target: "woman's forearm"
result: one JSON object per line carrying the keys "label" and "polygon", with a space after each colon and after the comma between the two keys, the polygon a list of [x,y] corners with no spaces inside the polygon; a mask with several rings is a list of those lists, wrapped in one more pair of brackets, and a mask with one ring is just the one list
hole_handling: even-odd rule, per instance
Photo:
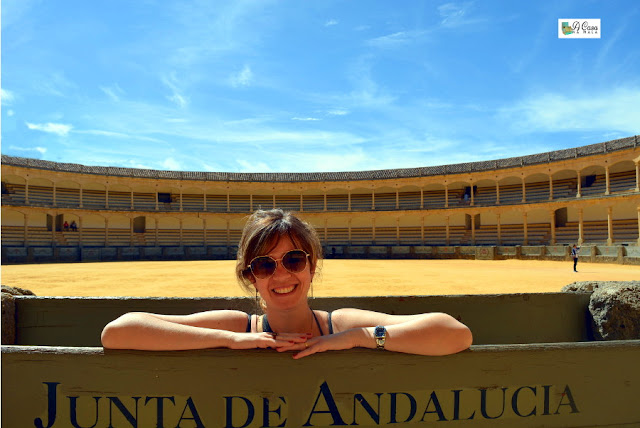
{"label": "woman's forearm", "polygon": [[106,325],[101,336],[102,343],[105,348],[120,349],[151,350],[176,350],[199,349],[222,347],[229,347],[233,340],[234,332],[186,325],[167,321],[149,314],[141,313],[128,313]]}
{"label": "woman's forearm", "polygon": [[[400,323],[385,326],[388,335],[385,340],[384,349],[391,351],[424,355],[446,355],[456,353],[466,349],[472,344],[472,335],[468,327],[448,315],[439,313],[434,313]],[[354,340],[358,346],[375,349],[377,346],[374,334],[375,327],[354,328]]]}

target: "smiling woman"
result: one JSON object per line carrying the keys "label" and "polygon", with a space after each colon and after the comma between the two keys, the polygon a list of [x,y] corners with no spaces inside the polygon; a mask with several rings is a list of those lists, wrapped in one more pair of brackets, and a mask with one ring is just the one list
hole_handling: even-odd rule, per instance
{"label": "smiling woman", "polygon": [[394,315],[345,307],[331,312],[310,309],[308,295],[322,253],[320,242],[313,228],[294,215],[278,209],[255,212],[246,224],[240,242],[235,273],[244,288],[254,291],[263,315],[254,315],[232,310],[217,310],[184,315],[164,315],[148,313],[128,313],[109,323],[102,332],[102,343],[105,348],[153,350],[181,350],[225,347],[235,349],[272,348],[280,352],[295,351],[294,358],[298,359],[318,352],[361,347],[424,355],[443,355],[455,353],[468,348],[473,340],[470,330],[451,316],[441,313],[433,313],[410,315]]}

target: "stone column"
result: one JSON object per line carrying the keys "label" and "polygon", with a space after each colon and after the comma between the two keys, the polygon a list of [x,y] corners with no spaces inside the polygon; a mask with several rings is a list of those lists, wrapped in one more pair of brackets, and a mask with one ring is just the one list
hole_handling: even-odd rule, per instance
{"label": "stone column", "polygon": [[133,247],[134,245],[134,219],[131,215],[130,218],[130,246]]}
{"label": "stone column", "polygon": [[158,186],[156,183],[155,196],[155,211],[158,211],[159,209],[159,205]]}
{"label": "stone column", "polygon": [[27,180],[25,180],[25,204],[29,204],[29,184]]}
{"label": "stone column", "polygon": [[581,172],[579,171],[577,171],[577,189],[576,198],[580,198],[581,196]]}
{"label": "stone column", "polygon": [[28,247],[28,235],[29,237],[28,230],[28,225],[30,216],[29,214],[25,214],[24,217],[24,222],[23,241],[23,245],[25,248]]}
{"label": "stone column", "polygon": [[579,208],[578,212],[579,216],[578,240],[578,245],[582,245],[584,241],[583,220],[583,208]]}
{"label": "stone column", "polygon": [[83,243],[83,225],[82,216],[79,216],[78,221],[78,231],[79,235],[78,244],[81,249],[84,246]]}
{"label": "stone column", "polygon": [[327,212],[327,195],[325,190],[324,195],[324,207],[323,211]]}
{"label": "stone column", "polygon": [[524,177],[522,179],[522,203],[526,203],[526,185]]}
{"label": "stone column", "polygon": [[612,212],[612,207],[610,206],[607,211],[607,222],[608,234],[607,245],[609,246],[613,245],[613,240],[614,242],[613,235]]}
{"label": "stone column", "polygon": [[[326,218],[324,221],[324,237],[325,245],[329,244],[328,243],[328,231],[327,224],[328,220]],[[325,212],[326,210],[326,194],[325,196]]]}
{"label": "stone column", "polygon": [[109,229],[110,217],[106,217],[105,220],[105,242],[104,246],[107,247],[108,247],[109,243]]}
{"label": "stone column", "polygon": [[274,188],[274,192],[272,196],[272,208],[276,209],[276,197],[275,190]]}
{"label": "stone column", "polygon": [[609,195],[610,193],[610,176],[609,165],[606,165],[605,168],[605,176],[606,186],[605,195]]}
{"label": "stone column", "polygon": [[549,178],[549,199],[550,201],[553,200],[553,182],[552,175],[550,175]]}
{"label": "stone column", "polygon": [[204,189],[203,192],[203,211],[207,212],[207,196],[206,189]]}
{"label": "stone column", "polygon": [[83,189],[82,184],[80,184],[79,195],[79,208],[83,208]]}
{"label": "stone column", "polygon": [[400,190],[396,189],[396,204],[395,209],[398,210],[399,210],[400,205],[399,204],[399,191]]}
{"label": "stone column", "polygon": [[228,212],[232,211],[230,209],[230,192],[228,188],[226,197],[226,211]]}
{"label": "stone column", "polygon": [[470,182],[470,205],[473,206],[474,206],[474,189],[473,182]]}
{"label": "stone column", "polygon": [[[105,186],[105,208],[109,209],[109,190],[107,186]],[[108,183],[107,184],[108,186]]]}
{"label": "stone column", "polygon": [[500,198],[499,183],[500,182],[496,181],[496,205],[500,205]]}
{"label": "stone column", "polygon": [[228,219],[226,222],[226,246],[229,247],[230,245],[230,222]]}
{"label": "stone column", "polygon": [[636,192],[640,192],[640,163],[636,162],[636,186],[635,190]]}
{"label": "stone column", "polygon": [[252,212],[254,211],[253,204],[253,196],[251,193],[249,196],[250,211]]}
{"label": "stone column", "polygon": [[352,210],[351,205],[351,192],[349,188],[348,193],[348,211],[351,211]]}
{"label": "stone column", "polygon": [[300,200],[299,207],[300,207],[299,211],[302,212],[304,211],[303,196],[302,192],[300,195]]}
{"label": "stone column", "polygon": [[373,190],[372,193],[372,211],[375,210],[375,190]]}
{"label": "stone column", "polygon": [[424,209],[424,191],[421,187],[420,194],[420,209]]}
{"label": "stone column", "polygon": [[448,184],[445,184],[445,208],[448,208],[449,204],[448,197]]}
{"label": "stone column", "polygon": [[445,228],[446,226],[446,245],[449,246],[450,244],[450,218],[448,215],[446,218]]}

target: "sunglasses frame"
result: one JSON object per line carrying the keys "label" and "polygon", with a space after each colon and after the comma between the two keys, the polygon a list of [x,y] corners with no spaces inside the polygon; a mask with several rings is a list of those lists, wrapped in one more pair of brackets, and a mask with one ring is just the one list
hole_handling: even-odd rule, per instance
{"label": "sunglasses frame", "polygon": [[[283,254],[281,258],[276,259],[268,255],[263,255],[254,257],[249,263],[248,266],[253,276],[258,279],[267,279],[272,277],[276,273],[278,263],[288,272],[293,274],[302,272],[308,265],[308,261],[310,254],[305,251],[301,249],[292,249]],[[262,277],[257,276],[253,270],[252,264],[256,260],[264,257],[268,258],[275,262],[276,266],[272,273],[268,276]],[[287,268],[281,261],[289,254],[293,252],[298,252],[298,251],[303,253],[305,256],[305,264],[303,268],[299,271],[292,271]]]}

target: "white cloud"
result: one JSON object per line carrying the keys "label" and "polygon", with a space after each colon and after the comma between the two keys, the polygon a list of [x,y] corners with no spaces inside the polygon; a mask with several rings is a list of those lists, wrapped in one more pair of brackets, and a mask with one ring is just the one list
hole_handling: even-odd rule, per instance
{"label": "white cloud", "polygon": [[7,116],[11,117],[14,116],[15,113],[14,110],[10,109],[7,112]]}
{"label": "white cloud", "polygon": [[108,87],[106,87],[100,86],[100,89],[112,100],[117,102],[120,101],[120,95],[125,93],[124,92],[117,83],[115,85]]}
{"label": "white cloud", "polygon": [[171,170],[182,170],[180,163],[173,158],[169,157],[170,158],[167,158],[163,161],[162,166],[164,169]]}
{"label": "white cloud", "polygon": [[474,21],[470,20],[467,15],[472,3],[464,3],[460,4],[456,3],[447,3],[438,7],[438,10],[442,18],[441,23],[442,26],[452,28],[466,25]]}
{"label": "white cloud", "polygon": [[418,40],[427,33],[424,31],[401,31],[395,33],[370,39],[367,44],[374,47],[383,48],[393,48],[402,45],[408,44]]}
{"label": "white cloud", "polygon": [[248,65],[245,65],[242,70],[237,73],[233,74],[230,78],[230,82],[233,87],[248,86],[253,82],[253,73],[251,69]]}
{"label": "white cloud", "polygon": [[2,105],[4,106],[11,105],[15,99],[14,93],[10,91],[5,89],[0,89],[0,100]]}
{"label": "white cloud", "polygon": [[33,152],[37,152],[43,155],[47,152],[47,149],[43,147],[25,147],[11,146],[10,145],[9,150],[14,151]]}
{"label": "white cloud", "polygon": [[180,84],[174,72],[168,76],[163,77],[162,81],[167,87],[171,89],[172,93],[171,95],[166,97],[169,100],[181,108],[187,107],[188,102],[188,98],[182,94],[182,90],[179,86]]}
{"label": "white cloud", "polygon": [[500,111],[499,118],[506,120],[513,126],[515,131],[524,132],[546,131],[545,132],[598,130],[603,131],[619,131],[629,134],[640,134],[640,88],[618,88],[618,89],[601,93],[590,93],[568,94],[548,93],[528,98]]}
{"label": "white cloud", "polygon": [[293,117],[292,120],[301,121],[318,121],[322,119],[311,117]]}
{"label": "white cloud", "polygon": [[57,123],[35,124],[26,122],[27,127],[32,130],[36,130],[44,132],[51,133],[61,136],[66,136],[73,129],[72,125],[62,124]]}
{"label": "white cloud", "polygon": [[348,110],[340,109],[333,109],[335,110],[331,110],[327,111],[327,114],[330,115],[335,116],[339,116],[348,115],[349,113],[349,111]]}
{"label": "white cloud", "polygon": [[334,19],[329,19],[331,20],[326,21],[324,25],[326,27],[333,26],[338,24],[338,21]]}

